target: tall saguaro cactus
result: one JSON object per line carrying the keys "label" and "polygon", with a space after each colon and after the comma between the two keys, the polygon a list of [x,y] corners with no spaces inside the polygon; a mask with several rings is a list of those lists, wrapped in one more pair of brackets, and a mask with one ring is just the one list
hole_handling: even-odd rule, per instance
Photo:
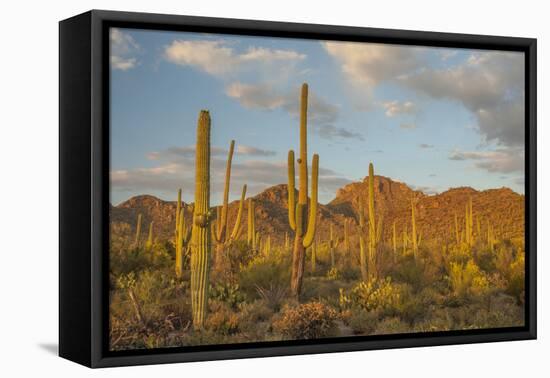
{"label": "tall saguaro cactus", "polygon": [[175,272],[177,277],[180,278],[183,272],[183,253],[187,248],[189,243],[191,232],[191,228],[187,226],[185,219],[185,210],[181,200],[182,195],[182,191],[180,188],[178,191],[178,196],[176,208],[176,213],[175,244]]}
{"label": "tall saguaro cactus", "polygon": [[362,280],[367,282],[368,278],[367,255],[365,244],[365,236],[366,232],[365,228],[365,217],[364,213],[365,211],[363,201],[363,197],[359,196],[358,200],[359,204],[359,235],[360,257],[360,265]]}
{"label": "tall saguaro cactus", "polygon": [[471,248],[474,244],[473,227],[473,208],[472,199],[470,196],[468,203],[466,204],[465,217],[465,237],[467,246]]}
{"label": "tall saguaro cactus", "polygon": [[217,217],[215,234],[216,246],[216,251],[213,265],[218,266],[223,258],[223,254],[225,249],[240,236],[242,215],[246,193],[247,185],[243,185],[241,197],[236,220],[233,228],[231,234],[227,234],[228,212],[229,208],[228,204],[230,183],[232,160],[234,149],[235,141],[231,140],[227,159],[225,179],[223,202],[221,209],[221,213],[217,209]]}
{"label": "tall saguaro cactus", "polygon": [[210,209],[210,133],[211,123],[210,116],[208,111],[202,110],[199,115],[197,130],[197,134],[195,168],[195,202],[193,220],[191,250],[191,297],[192,305],[193,325],[195,329],[202,329],[207,311],[209,265],[211,250]]}
{"label": "tall saguaro cactus", "polygon": [[416,198],[413,196],[411,199],[411,214],[412,232],[411,236],[413,249],[413,253],[416,260],[417,257],[418,249],[418,243],[419,245],[418,238],[416,220]]}
{"label": "tall saguaro cactus", "polygon": [[368,263],[368,271],[369,279],[377,278],[377,251],[382,232],[382,218],[378,218],[378,224],[376,221],[374,201],[374,168],[372,163],[369,163],[368,197],[369,234],[369,240]]}
{"label": "tall saguaro cactus", "polygon": [[256,249],[256,239],[255,220],[255,216],[254,203],[252,198],[248,198],[248,217],[247,221],[248,225],[248,229],[247,240],[248,246],[254,250]]}
{"label": "tall saguaro cactus", "polygon": [[394,257],[394,261],[395,261],[397,254],[397,235],[396,226],[396,222],[394,219],[392,230],[392,242]]}
{"label": "tall saguaro cactus", "polygon": [[147,237],[146,248],[147,250],[151,250],[152,249],[153,241],[153,227],[154,223],[152,220],[149,225],[148,238]]}
{"label": "tall saguaro cactus", "polygon": [[140,244],[141,231],[142,219],[142,215],[143,214],[139,213],[137,219],[136,226],[136,230],[134,242],[134,248],[138,248]]}
{"label": "tall saguaro cactus", "polygon": [[330,227],[330,231],[329,248],[331,263],[331,268],[334,268],[335,266],[335,249],[337,245],[337,241],[334,238],[333,229],[333,225],[331,222]]}
{"label": "tall saguaro cactus", "polygon": [[298,201],[296,204],[295,195],[295,172],[294,151],[290,150],[288,156],[288,216],[290,226],[295,233],[291,281],[291,293],[294,297],[298,298],[300,294],[303,280],[305,259],[305,249],[311,246],[313,242],[316,230],[316,225],[318,198],[318,184],[319,156],[314,153],[312,161],[312,173],[311,200],[309,206],[309,217],[308,214],[308,178],[307,155],[307,117],[308,85],[304,83],[301,89],[300,118],[300,156],[297,162],[299,170],[299,178]]}

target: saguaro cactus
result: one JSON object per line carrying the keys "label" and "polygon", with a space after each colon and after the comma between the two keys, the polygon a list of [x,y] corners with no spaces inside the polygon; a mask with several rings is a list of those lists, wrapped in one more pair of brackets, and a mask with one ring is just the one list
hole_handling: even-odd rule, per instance
{"label": "saguaro cactus", "polygon": [[230,183],[232,159],[235,143],[233,139],[230,143],[226,167],[224,191],[223,200],[223,204],[221,208],[221,213],[217,208],[217,213],[216,230],[214,234],[216,242],[216,251],[214,259],[214,264],[216,267],[220,264],[223,257],[224,250],[233,242],[239,238],[242,229],[241,226],[242,213],[247,189],[246,185],[243,185],[237,216],[232,232],[228,235],[227,231],[228,215],[229,206],[228,205]]}
{"label": "saguaro cactus", "polygon": [[290,227],[295,231],[295,235],[292,268],[291,283],[291,294],[298,299],[301,290],[304,271],[305,257],[305,248],[308,248],[313,242],[316,230],[316,224],[318,199],[318,183],[319,155],[313,154],[312,168],[311,200],[309,206],[309,217],[308,214],[308,178],[307,155],[307,110],[308,86],[304,83],[301,89],[300,118],[300,156],[297,162],[299,170],[299,179],[298,202],[295,201],[295,182],[294,151],[290,150],[288,156],[288,215]]}
{"label": "saguaro cactus", "polygon": [[183,257],[184,251],[188,248],[191,232],[191,228],[187,226],[185,219],[185,209],[183,205],[181,199],[183,190],[179,189],[176,210],[176,217],[175,240],[175,272],[177,277],[180,278],[183,272]]}
{"label": "saguaro cactus", "polygon": [[248,227],[247,240],[248,246],[254,250],[256,249],[256,239],[255,220],[255,216],[254,203],[252,198],[248,198],[248,220],[247,218]]}
{"label": "saguaro cactus", "polygon": [[369,227],[369,240],[368,263],[368,273],[369,279],[377,278],[377,251],[382,232],[382,218],[380,217],[377,224],[376,221],[374,199],[374,168],[372,162],[369,165],[368,195],[368,205]]}
{"label": "saguaro cactus", "polygon": [[468,203],[466,204],[465,217],[465,237],[467,246],[471,248],[472,247],[474,243],[473,230],[473,208],[472,199],[470,196]]}
{"label": "saguaro cactus", "polygon": [[334,238],[333,230],[333,226],[331,222],[330,227],[330,231],[329,248],[331,263],[331,268],[334,268],[335,266],[335,249],[337,245],[337,241]]}
{"label": "saguaro cactus", "polygon": [[191,251],[191,297],[192,305],[193,325],[195,329],[202,329],[207,311],[208,287],[209,265],[211,251],[210,208],[210,131],[211,123],[210,116],[208,111],[204,110],[200,112],[197,128],[196,156],[195,167],[195,202],[193,220]]}
{"label": "saguaro cactus", "polygon": [[358,197],[359,206],[359,235],[360,257],[360,265],[362,280],[367,281],[369,277],[368,273],[367,260],[367,254],[365,246],[365,236],[366,232],[364,210],[365,212],[362,195]]}
{"label": "saguaro cactus", "polygon": [[153,241],[153,226],[154,222],[152,221],[151,221],[149,226],[148,237],[146,244],[146,248],[147,250],[151,250],[152,249]]}
{"label": "saguaro cactus", "polygon": [[136,230],[134,242],[134,248],[138,248],[140,244],[141,229],[142,219],[142,215],[143,214],[139,213],[137,219],[136,226]]}
{"label": "saguaro cactus", "polygon": [[394,219],[392,230],[392,243],[394,255],[394,262],[397,254],[397,235],[396,226],[396,222]]}
{"label": "saguaro cactus", "polygon": [[411,220],[412,232],[411,236],[413,249],[413,253],[416,260],[417,257],[418,247],[418,238],[416,220],[416,198],[413,196],[411,199]]}

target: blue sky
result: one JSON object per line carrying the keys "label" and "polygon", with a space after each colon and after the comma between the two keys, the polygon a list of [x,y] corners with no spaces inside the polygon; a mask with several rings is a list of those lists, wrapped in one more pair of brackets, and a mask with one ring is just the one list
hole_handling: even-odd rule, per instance
{"label": "blue sky", "polygon": [[243,184],[248,184],[248,195],[255,195],[270,186],[287,182],[286,159],[289,148],[298,151],[298,109],[300,84],[309,83],[308,139],[309,160],[314,152],[320,155],[320,202],[325,203],[334,198],[337,189],[368,174],[368,163],[373,161],[376,173],[402,182],[432,195],[460,185],[481,189],[508,187],[519,193],[524,193],[524,59],[522,53],[340,42],[121,29],[111,29],[111,203],[117,204],[136,194],[150,194],[173,201],[178,187],[183,187],[185,202],[193,201],[194,150],[197,115],[201,109],[209,109],[212,120],[212,203],[220,202],[227,149],[232,138],[236,141],[230,199],[237,199]]}

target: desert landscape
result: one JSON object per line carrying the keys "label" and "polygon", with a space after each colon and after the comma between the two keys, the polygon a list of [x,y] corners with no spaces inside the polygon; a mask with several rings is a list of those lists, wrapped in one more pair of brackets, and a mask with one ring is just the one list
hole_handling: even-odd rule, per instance
{"label": "desert landscape", "polygon": [[273,185],[252,196],[247,195],[247,185],[242,185],[240,199],[229,201],[234,150],[239,146],[238,134],[228,143],[224,172],[223,200],[215,206],[210,198],[211,160],[211,134],[216,126],[209,111],[200,111],[197,119],[194,158],[194,188],[173,187],[173,200],[167,201],[150,194],[136,195],[110,208],[110,349],[117,350],[344,337],[523,326],[524,322],[524,230],[525,196],[506,187],[478,190],[467,186],[451,188],[436,194],[426,193],[378,172],[376,160],[360,168],[364,178],[336,189],[331,200],[323,204],[318,200],[318,187],[323,184],[318,162],[332,157],[308,153],[308,84],[303,84],[298,99],[300,115],[293,132],[295,138],[288,147],[287,181]]}

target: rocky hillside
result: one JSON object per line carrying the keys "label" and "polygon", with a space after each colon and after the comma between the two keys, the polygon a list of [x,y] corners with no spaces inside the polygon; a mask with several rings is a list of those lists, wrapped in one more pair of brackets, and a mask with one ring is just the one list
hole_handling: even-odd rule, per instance
{"label": "rocky hillside", "polygon": [[[472,199],[475,224],[479,220],[481,232],[485,233],[487,222],[491,223],[498,234],[506,238],[522,238],[524,233],[524,196],[505,188],[477,191],[468,187],[454,188],[437,195],[428,195],[412,189],[403,183],[397,182],[382,176],[375,176],[375,207],[377,216],[383,216],[384,224],[384,239],[388,240],[391,236],[394,220],[399,234],[406,228],[410,231],[410,202],[412,197],[417,198],[417,224],[423,240],[435,240],[442,241],[454,237],[454,218],[456,213],[462,228],[464,220],[465,207],[469,199]],[[134,229],[138,213],[142,214],[145,226],[153,220],[155,234],[167,239],[173,235],[176,203],[161,200],[149,195],[140,195],[132,198],[117,206],[111,207],[110,215],[112,223],[127,223]],[[355,235],[358,210],[358,197],[363,195],[367,199],[368,177],[362,181],[349,184],[338,190],[334,199],[326,205],[320,205],[318,222],[319,228],[318,237],[322,240],[328,239],[330,224],[333,224],[335,231],[342,236],[344,219],[352,219],[351,233]],[[287,187],[285,183],[269,188],[255,197],[256,229],[263,235],[269,234],[277,242],[282,242],[285,232],[289,232],[287,206]],[[233,227],[239,203],[235,201],[230,204],[229,218],[229,227]],[[246,207],[243,216],[243,228],[242,237],[246,237],[247,212]],[[186,219],[191,220],[193,204],[186,205]]]}

